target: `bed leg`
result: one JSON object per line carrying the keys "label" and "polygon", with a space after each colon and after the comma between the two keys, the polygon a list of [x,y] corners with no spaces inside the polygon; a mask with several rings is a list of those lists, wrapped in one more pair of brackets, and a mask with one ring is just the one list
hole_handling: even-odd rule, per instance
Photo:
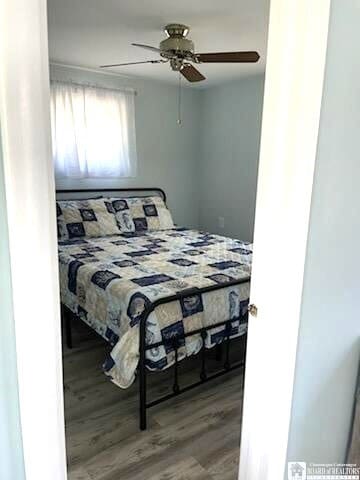
{"label": "bed leg", "polygon": [[147,425],[146,404],[146,385],[145,374],[140,372],[140,430],[144,431],[145,430],[147,429]]}
{"label": "bed leg", "polygon": [[222,359],[222,344],[217,344],[216,346],[215,357],[216,361],[220,362]]}
{"label": "bed leg", "polygon": [[69,349],[73,348],[72,336],[71,321],[71,317],[69,312],[62,306],[62,315],[64,320],[65,326],[65,332],[66,344]]}
{"label": "bed leg", "polygon": [[139,384],[140,420],[140,430],[144,431],[147,427],[146,400],[146,369],[145,360],[146,352],[145,347],[146,341],[145,336],[146,334],[145,329],[145,325],[146,319],[142,319],[140,326],[140,331],[139,352],[140,356],[139,361]]}

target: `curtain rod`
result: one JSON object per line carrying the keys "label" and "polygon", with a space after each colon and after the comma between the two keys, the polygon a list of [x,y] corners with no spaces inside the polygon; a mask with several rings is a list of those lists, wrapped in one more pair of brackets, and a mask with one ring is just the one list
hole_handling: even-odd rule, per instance
{"label": "curtain rod", "polygon": [[135,94],[133,95],[137,95],[137,91],[134,89],[130,87],[112,87],[102,86],[104,85],[83,81],[85,82],[73,81],[72,79],[66,80],[51,79],[49,83],[70,84],[76,86],[82,87],[97,88],[106,90],[115,91],[129,92]]}

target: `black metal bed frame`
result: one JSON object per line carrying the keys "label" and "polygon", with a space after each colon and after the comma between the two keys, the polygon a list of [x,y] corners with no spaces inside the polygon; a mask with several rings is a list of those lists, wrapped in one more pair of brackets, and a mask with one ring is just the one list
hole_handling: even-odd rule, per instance
{"label": "black metal bed frame", "polygon": [[[145,193],[157,192],[163,199],[165,203],[167,199],[165,191],[159,187],[148,187],[140,188],[142,187],[137,187],[119,188],[115,187],[113,188],[102,188],[80,189],[56,189],[56,194],[82,193],[99,194],[105,192],[109,193],[112,192],[141,192]],[[72,200],[69,197],[68,200]],[[75,199],[77,200],[81,198]],[[126,197],[129,198],[130,196]]]}
{"label": "black metal bed frame", "polygon": [[[139,398],[140,430],[147,430],[147,409],[157,405],[179,395],[241,367],[245,367],[246,351],[246,334],[242,335],[245,340],[244,357],[242,361],[232,364],[230,357],[230,346],[232,339],[232,327],[234,322],[244,323],[247,317],[247,313],[237,318],[230,319],[200,328],[166,340],[150,344],[146,343],[146,326],[149,315],[159,306],[186,298],[193,295],[200,295],[214,291],[250,282],[250,277],[243,278],[201,288],[188,289],[173,295],[157,299],[146,307],[141,317],[139,324],[139,364],[138,368],[139,384]],[[173,347],[175,360],[174,365],[174,380],[172,392],[149,402],[147,400],[147,379],[146,356],[147,350],[166,345]],[[183,347],[187,337],[201,334],[202,346],[200,351],[201,361],[200,380],[181,388],[179,384],[179,363],[178,354],[179,348]],[[225,358],[223,369],[208,375],[206,368],[206,354],[207,350],[205,342],[207,332],[225,325]],[[160,188],[122,188],[57,190],[57,194],[82,193],[119,192],[158,192],[166,203],[166,193]],[[66,341],[68,348],[72,348],[71,316],[79,318],[64,305],[62,305]],[[216,346],[222,349],[222,342]]]}

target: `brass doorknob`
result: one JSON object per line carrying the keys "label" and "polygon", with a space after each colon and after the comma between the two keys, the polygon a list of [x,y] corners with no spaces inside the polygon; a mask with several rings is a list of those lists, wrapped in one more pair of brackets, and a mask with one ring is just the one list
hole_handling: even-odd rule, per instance
{"label": "brass doorknob", "polygon": [[258,310],[255,304],[250,304],[248,307],[248,311],[252,316],[256,317],[258,312]]}

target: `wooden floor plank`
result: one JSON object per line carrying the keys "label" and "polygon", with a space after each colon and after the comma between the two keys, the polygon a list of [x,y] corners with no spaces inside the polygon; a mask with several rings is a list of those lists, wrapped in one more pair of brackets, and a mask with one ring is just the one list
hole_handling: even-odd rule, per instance
{"label": "wooden floor plank", "polygon": [[[69,480],[237,480],[240,433],[240,415],[242,396],[242,371],[238,370],[160,405],[148,411],[149,426],[147,431],[141,432],[138,427],[138,384],[124,391],[112,384],[100,370],[106,353],[106,343],[79,324],[74,334],[75,349],[69,350],[64,346],[64,382],[66,429]],[[148,375],[149,395],[153,398],[166,392],[172,384],[172,371]],[[198,378],[198,359],[183,361],[181,381],[185,384]],[[219,368],[219,364],[212,360],[210,368]]]}
{"label": "wooden floor plank", "polygon": [[79,467],[72,469],[68,469],[68,480],[92,480],[88,473],[81,467]]}
{"label": "wooden floor plank", "polygon": [[161,472],[157,473],[153,476],[149,477],[145,477],[149,480],[213,480],[210,476],[202,466],[192,457],[188,457],[187,459],[174,463],[168,468]]}
{"label": "wooden floor plank", "polygon": [[206,466],[207,470],[213,479],[214,480],[234,480],[234,471],[238,471],[239,457],[239,446],[228,449],[225,451],[221,452],[217,455],[215,455],[208,459]]}

